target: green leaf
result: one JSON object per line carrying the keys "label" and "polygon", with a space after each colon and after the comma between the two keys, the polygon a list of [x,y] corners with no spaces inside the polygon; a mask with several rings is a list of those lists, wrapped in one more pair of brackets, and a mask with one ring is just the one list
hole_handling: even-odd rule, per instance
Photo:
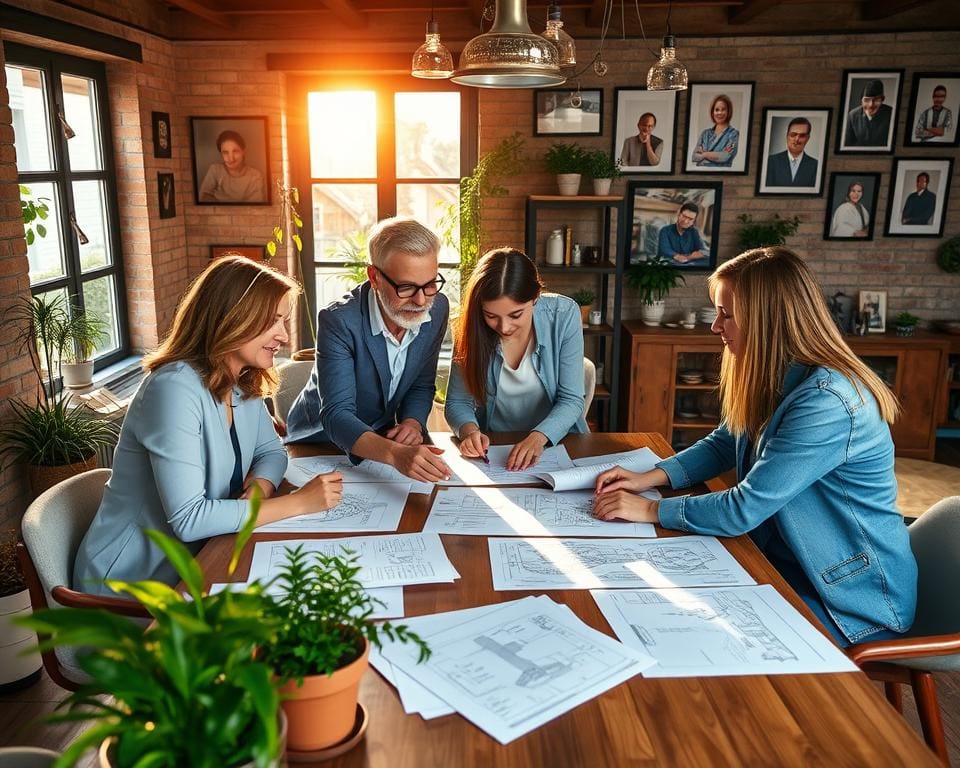
{"label": "green leaf", "polygon": [[28,246],[33,245],[34,241],[35,241],[35,237],[34,233],[32,229],[28,229],[25,234],[26,242]]}
{"label": "green leaf", "polygon": [[259,510],[262,498],[262,493],[259,484],[253,483],[248,515],[236,537],[233,550],[228,568],[228,576],[232,576],[238,565],[242,551],[252,535],[257,523]]}
{"label": "green leaf", "polygon": [[295,245],[298,252],[302,252],[303,247],[301,237],[297,234],[292,235],[292,239]]}
{"label": "green leaf", "polygon": [[185,584],[193,599],[198,605],[201,603],[203,583],[203,574],[198,564],[189,551],[181,542],[173,539],[156,530],[148,529],[144,532],[157,547],[161,549]]}
{"label": "green leaf", "polygon": [[275,257],[277,250],[277,245],[275,241],[271,241],[266,244],[266,249],[270,258]]}

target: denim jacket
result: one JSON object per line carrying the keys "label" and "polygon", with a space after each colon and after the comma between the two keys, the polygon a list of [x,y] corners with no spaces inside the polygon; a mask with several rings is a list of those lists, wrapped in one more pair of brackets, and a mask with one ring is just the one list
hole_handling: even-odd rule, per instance
{"label": "denim jacket", "polygon": [[[556,444],[570,432],[585,433],[588,429],[583,415],[584,400],[583,338],[580,312],[575,302],[564,296],[553,294],[542,294],[534,306],[533,323],[537,346],[532,355],[534,368],[553,406],[546,418],[533,429],[545,435],[552,444]],[[481,430],[486,430],[496,405],[497,389],[503,362],[502,352],[498,344],[491,359],[487,374],[487,398],[484,406],[479,406],[467,390],[459,365],[452,364],[444,414],[451,429],[457,434],[462,426],[472,422],[477,423]]]}
{"label": "denim jacket", "polygon": [[775,527],[818,594],[826,612],[851,643],[881,631],[905,632],[912,625],[916,606],[917,568],[903,520],[897,511],[892,438],[873,397],[861,384],[859,390],[837,370],[794,365],[785,377],[783,398],[756,443],[753,463],[745,473],[747,436],[735,437],[722,425],[690,448],[658,464],[675,488],[687,487],[737,467],[739,482],[734,488],[711,494],[664,499],[659,502],[659,518],[663,526],[699,534],[734,536],[749,532],[762,551]]}

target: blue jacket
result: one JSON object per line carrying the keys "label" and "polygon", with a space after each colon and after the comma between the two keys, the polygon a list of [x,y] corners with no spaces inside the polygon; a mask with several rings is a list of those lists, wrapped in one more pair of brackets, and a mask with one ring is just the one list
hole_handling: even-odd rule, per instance
{"label": "blue jacket", "polygon": [[864,400],[851,382],[836,370],[793,365],[786,378],[782,400],[756,442],[753,465],[744,473],[747,438],[734,438],[723,425],[690,448],[658,464],[667,474],[673,488],[684,488],[736,467],[740,480],[736,486],[722,492],[664,499],[659,502],[659,517],[663,526],[699,534],[734,536],[749,532],[762,551],[776,529],[815,589],[827,613],[851,643],[880,631],[904,632],[912,626],[916,606],[917,568],[903,520],[896,508],[896,487],[892,438],[872,395],[861,385]]}
{"label": "blue jacket", "polygon": [[[249,510],[249,502],[228,498],[235,458],[226,420],[226,408],[204,385],[200,375],[186,362],[167,363],[144,378],[127,411],[115,453],[112,473],[99,508],[80,545],[74,564],[73,588],[89,593],[114,594],[101,583],[104,578],[126,580],[155,579],[173,586],[179,579],[165,556],[144,534],[146,528],[156,529],[185,543],[190,552],[197,553],[208,537],[237,531]],[[241,469],[245,478],[249,472],[279,486],[287,466],[287,457],[261,398],[241,399],[239,389],[234,390],[234,422],[241,451]]]}
{"label": "blue jacket", "polygon": [[[570,432],[584,433],[589,431],[583,416],[584,402],[583,336],[581,324],[581,314],[575,302],[568,297],[554,294],[542,294],[534,306],[533,323],[537,345],[533,354],[534,367],[553,406],[547,417],[533,429],[545,435],[555,445]],[[496,405],[498,383],[503,363],[502,352],[498,344],[491,359],[487,374],[487,397],[485,406],[480,407],[466,389],[460,367],[454,363],[451,369],[444,414],[449,425],[456,434],[465,423],[476,422],[481,430],[486,430]]]}
{"label": "blue jacket", "polygon": [[430,322],[424,324],[408,349],[403,375],[393,397],[389,399],[390,375],[385,338],[372,334],[369,310],[370,283],[365,282],[338,301],[319,311],[317,322],[317,345],[314,369],[308,382],[291,407],[287,420],[287,441],[332,442],[347,453],[362,434],[411,418],[425,425],[433,402],[438,356],[446,328],[449,309],[448,300],[442,293],[437,293],[430,315]]}

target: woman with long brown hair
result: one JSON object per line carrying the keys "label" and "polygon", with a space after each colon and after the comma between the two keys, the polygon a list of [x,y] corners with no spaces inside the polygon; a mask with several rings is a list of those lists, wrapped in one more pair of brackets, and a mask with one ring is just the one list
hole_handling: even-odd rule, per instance
{"label": "woman with long brown hair", "polygon": [[580,311],[574,301],[564,296],[542,293],[542,284],[535,263],[520,250],[505,247],[488,251],[478,262],[466,286],[454,338],[454,357],[445,405],[445,416],[453,432],[460,438],[460,454],[473,458],[484,458],[490,441],[485,431],[521,431],[529,434],[513,447],[506,463],[509,470],[522,470],[535,465],[547,445],[559,442],[569,432],[587,432],[584,416],[583,340]]}
{"label": "woman with long brown hair", "polygon": [[[917,570],[902,517],[897,511],[893,445],[889,427],[899,413],[898,402],[880,378],[850,350],[829,314],[821,289],[805,261],[784,247],[753,249],[720,266],[709,278],[709,289],[718,314],[712,328],[723,340],[720,392],[722,422],[710,435],[644,474],[615,468],[598,477],[595,513],[598,518],[658,522],[663,526],[692,533],[725,536],[749,534],[841,645],[889,637],[909,630],[915,613]],[[649,501],[633,494],[660,485],[684,489],[736,467],[738,484],[726,491]]]}
{"label": "woman with long brown hair", "polygon": [[287,457],[262,400],[278,384],[273,357],[289,337],[286,326],[299,285],[287,276],[239,256],[227,256],[214,262],[195,280],[178,307],[170,333],[156,351],[144,357],[145,376],[127,411],[114,457],[113,471],[97,513],[80,546],[74,566],[74,589],[110,594],[103,579],[178,581],[172,566],[144,534],[146,528],[158,529],[185,542],[191,551],[197,552],[208,537],[237,531],[246,515],[253,486],[259,486],[264,497],[257,521],[262,524],[333,507],[341,497],[342,481],[337,473],[319,476],[292,495],[273,497],[287,467]]}

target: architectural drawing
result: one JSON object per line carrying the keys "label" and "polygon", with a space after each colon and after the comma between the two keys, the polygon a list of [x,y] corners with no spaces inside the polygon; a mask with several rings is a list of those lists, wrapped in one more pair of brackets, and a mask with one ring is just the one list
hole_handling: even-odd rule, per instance
{"label": "architectural drawing", "polygon": [[434,443],[445,450],[443,458],[455,475],[448,481],[442,481],[440,485],[467,485],[472,486],[529,484],[542,482],[532,472],[550,472],[574,467],[565,446],[550,446],[545,449],[534,468],[527,472],[510,471],[506,467],[506,462],[513,445],[490,445],[487,455],[489,464],[477,459],[469,459],[461,456],[449,433],[431,433]]}
{"label": "architectural drawing", "polygon": [[405,483],[409,485],[409,492],[430,494],[434,484],[410,480],[391,465],[371,460],[365,460],[355,466],[345,454],[293,458],[290,460],[284,478],[294,486],[301,487],[315,476],[336,471],[342,475],[345,484],[362,483]]}
{"label": "architectural drawing", "polygon": [[398,483],[353,483],[344,485],[344,492],[339,504],[330,510],[289,518],[258,527],[256,532],[340,532],[395,531],[398,526],[409,494],[410,482]]}

